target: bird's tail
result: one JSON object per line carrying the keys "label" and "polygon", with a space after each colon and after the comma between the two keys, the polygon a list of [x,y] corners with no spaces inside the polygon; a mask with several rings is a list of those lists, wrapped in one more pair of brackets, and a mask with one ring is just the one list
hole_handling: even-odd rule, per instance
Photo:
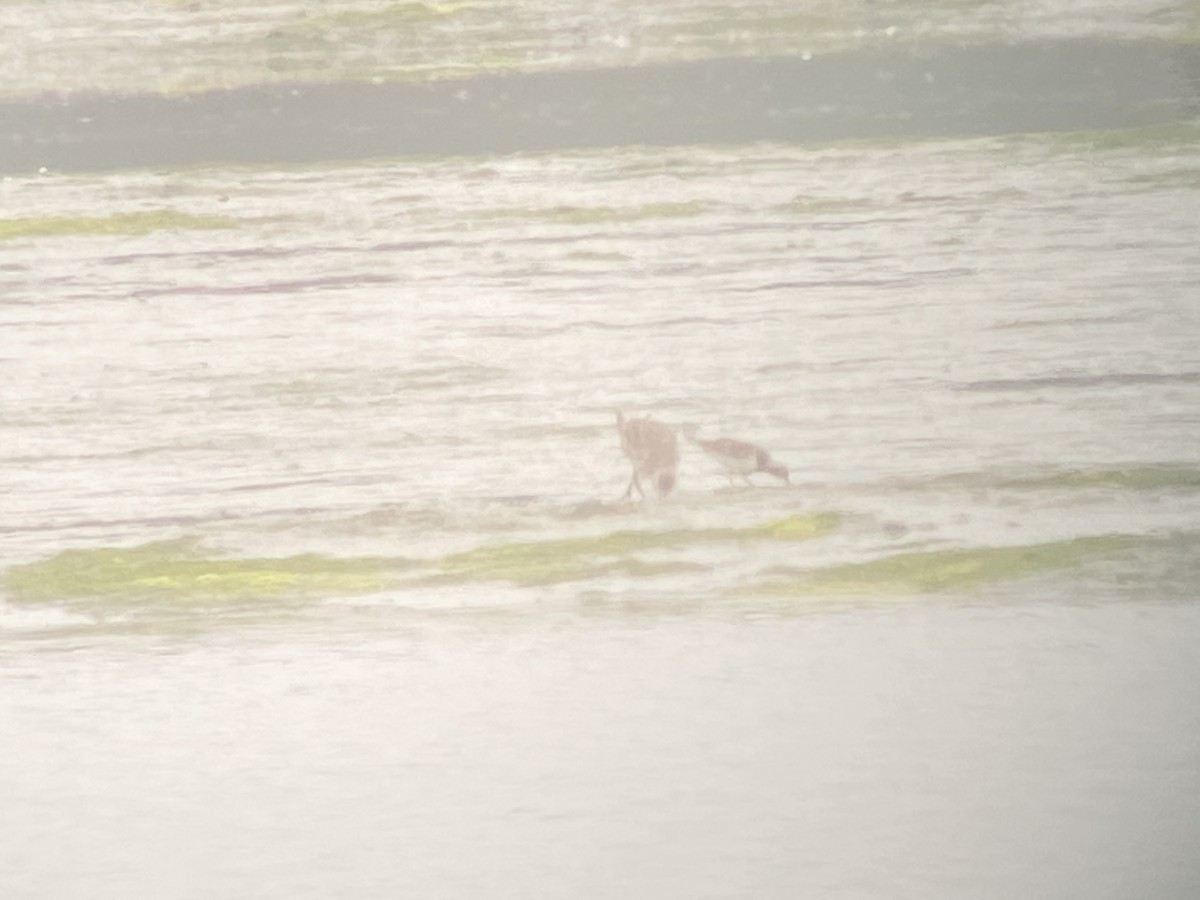
{"label": "bird's tail", "polygon": [[676,478],[674,472],[662,472],[658,474],[656,481],[656,489],[659,496],[665,496],[675,487]]}

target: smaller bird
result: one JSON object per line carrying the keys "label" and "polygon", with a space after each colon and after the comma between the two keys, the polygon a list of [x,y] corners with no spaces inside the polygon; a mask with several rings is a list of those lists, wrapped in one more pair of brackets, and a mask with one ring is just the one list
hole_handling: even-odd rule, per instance
{"label": "smaller bird", "polygon": [[658,497],[665,497],[675,486],[679,459],[679,450],[675,432],[668,426],[649,417],[626,419],[620,411],[616,410],[616,425],[621,441],[622,450],[632,463],[632,475],[630,483],[621,499],[630,498],[635,487],[641,497],[646,497],[641,482],[642,477],[649,480],[653,486]]}
{"label": "smaller bird", "polygon": [[691,435],[691,438],[702,450],[722,464],[730,478],[731,485],[735,475],[740,476],[746,484],[750,484],[749,475],[760,472],[772,475],[786,482],[790,482],[789,471],[787,467],[775,461],[768,451],[752,443],[730,438],[703,439]]}

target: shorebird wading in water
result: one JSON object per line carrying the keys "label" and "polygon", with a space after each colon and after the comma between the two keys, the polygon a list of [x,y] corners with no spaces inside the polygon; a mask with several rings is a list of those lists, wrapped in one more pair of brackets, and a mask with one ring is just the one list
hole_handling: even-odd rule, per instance
{"label": "shorebird wading in water", "polygon": [[616,410],[616,422],[623,452],[631,461],[633,470],[630,483],[621,499],[630,498],[635,487],[641,496],[646,497],[640,481],[643,477],[653,484],[657,497],[664,497],[674,488],[679,460],[679,450],[675,433],[669,426],[647,417],[626,420],[621,412]]}
{"label": "shorebird wading in water", "polygon": [[728,438],[719,438],[708,440],[689,435],[692,441],[708,454],[722,464],[729,476],[732,485],[735,475],[740,476],[747,484],[751,484],[748,476],[758,472],[763,472],[774,476],[786,482],[791,481],[787,467],[773,460],[768,451],[756,445],[744,441]]}

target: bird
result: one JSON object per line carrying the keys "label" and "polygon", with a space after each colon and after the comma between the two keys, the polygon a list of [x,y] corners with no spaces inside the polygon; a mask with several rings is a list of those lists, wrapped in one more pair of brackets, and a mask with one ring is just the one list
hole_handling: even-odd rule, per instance
{"label": "bird", "polygon": [[621,499],[631,498],[634,488],[644,499],[645,493],[641,484],[642,477],[649,480],[659,498],[665,497],[675,487],[679,458],[678,442],[672,428],[649,417],[625,419],[621,411],[616,410],[616,425],[620,437],[622,450],[632,463],[632,474],[630,483]]}
{"label": "bird", "polygon": [[790,475],[787,467],[775,461],[764,448],[745,441],[729,438],[703,439],[690,435],[692,441],[698,445],[702,450],[722,464],[729,476],[731,485],[735,475],[740,476],[747,484],[751,484],[748,476],[762,471],[786,482],[790,482]]}

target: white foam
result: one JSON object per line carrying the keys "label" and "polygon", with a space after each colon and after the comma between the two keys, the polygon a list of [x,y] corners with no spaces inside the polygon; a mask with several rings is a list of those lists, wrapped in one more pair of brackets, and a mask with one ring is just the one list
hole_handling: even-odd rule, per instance
{"label": "white foam", "polygon": [[30,607],[14,606],[0,598],[0,634],[11,632],[25,633],[50,630],[88,623],[92,621],[88,617],[53,606],[44,606]]}

